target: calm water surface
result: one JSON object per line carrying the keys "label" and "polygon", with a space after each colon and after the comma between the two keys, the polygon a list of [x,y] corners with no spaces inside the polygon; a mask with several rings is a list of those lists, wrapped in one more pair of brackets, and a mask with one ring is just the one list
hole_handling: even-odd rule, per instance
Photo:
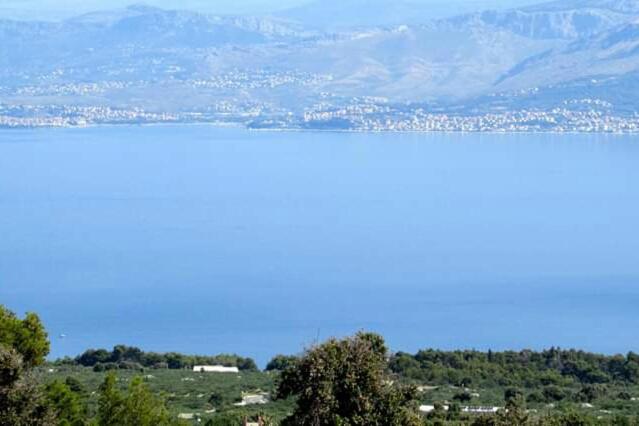
{"label": "calm water surface", "polygon": [[238,352],[264,363],[272,354],[296,352],[316,339],[366,329],[384,333],[393,349],[414,351],[420,347],[498,349],[544,348],[552,345],[608,352],[639,351],[639,140],[630,136],[549,135],[429,135],[301,133],[264,133],[199,126],[121,127],[68,130],[0,131],[0,302],[18,312],[37,311],[45,320],[53,339],[53,356],[74,355],[90,347],[108,347],[120,343],[137,345],[149,350],[200,353]]}

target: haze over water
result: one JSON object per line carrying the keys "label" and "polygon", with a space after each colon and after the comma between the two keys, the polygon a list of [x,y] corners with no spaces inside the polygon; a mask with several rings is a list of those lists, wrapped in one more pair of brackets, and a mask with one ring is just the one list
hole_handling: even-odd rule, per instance
{"label": "haze over water", "polygon": [[42,315],[53,339],[53,357],[77,354],[89,348],[125,343],[148,350],[214,354],[232,351],[264,362],[277,353],[295,353],[316,339],[366,329],[384,333],[394,350],[414,351],[420,348],[537,349],[554,345],[606,352],[637,351],[639,287],[639,145],[633,136],[575,135],[270,133],[200,126],[163,126],[0,131],[0,302],[16,312],[35,311]]}

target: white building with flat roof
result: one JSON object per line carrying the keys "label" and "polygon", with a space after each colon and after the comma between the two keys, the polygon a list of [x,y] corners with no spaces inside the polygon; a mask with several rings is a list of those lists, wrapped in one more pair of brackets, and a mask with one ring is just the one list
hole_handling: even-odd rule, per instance
{"label": "white building with flat roof", "polygon": [[213,366],[194,366],[193,369],[194,372],[211,373],[239,373],[238,367],[228,367],[220,365],[215,365]]}

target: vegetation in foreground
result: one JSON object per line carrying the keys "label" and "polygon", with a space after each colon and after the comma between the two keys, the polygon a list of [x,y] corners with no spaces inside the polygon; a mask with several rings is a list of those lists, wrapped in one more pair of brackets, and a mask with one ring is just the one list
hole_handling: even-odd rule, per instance
{"label": "vegetation in foreground", "polygon": [[[251,359],[233,355],[208,357],[147,353],[136,348],[117,346],[112,351],[90,350],[74,359],[67,358],[48,364],[49,341],[43,325],[35,314],[29,314],[22,319],[0,305],[0,426],[169,425],[183,424],[242,425],[246,421],[260,421],[265,424],[328,426],[346,425],[453,425],[457,426],[510,425],[639,425],[639,355],[609,356],[555,349],[539,352],[420,351],[416,354],[389,353],[382,337],[369,333],[361,333],[346,339],[333,339],[309,349],[299,356],[276,356],[262,373]],[[193,365],[211,365],[238,366],[240,374],[211,374],[192,372]],[[245,403],[247,395],[265,396],[256,404]],[[494,413],[477,413],[479,406],[494,407]]]}

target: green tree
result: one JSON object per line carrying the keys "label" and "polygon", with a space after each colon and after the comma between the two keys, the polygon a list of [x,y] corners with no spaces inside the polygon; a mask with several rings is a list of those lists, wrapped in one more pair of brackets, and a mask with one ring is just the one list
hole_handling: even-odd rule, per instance
{"label": "green tree", "polygon": [[508,405],[511,401],[517,401],[523,398],[523,393],[520,389],[514,388],[507,388],[504,393],[504,399]]}
{"label": "green tree", "polygon": [[46,332],[38,317],[34,314],[27,314],[22,321],[12,312],[0,304],[0,426],[45,425],[54,425],[54,417],[45,400],[41,391],[31,376],[30,371],[34,366],[42,364],[49,351],[49,343]]}
{"label": "green tree", "polygon": [[258,371],[258,369],[257,365],[253,359],[249,358],[243,358],[239,357],[237,361],[237,366],[239,370],[246,371]]}
{"label": "green tree", "polygon": [[16,350],[0,345],[0,426],[50,426],[55,425],[55,418],[40,390],[26,370],[26,365],[22,357]]}
{"label": "green tree", "polygon": [[224,404],[225,400],[224,396],[222,393],[218,392],[213,392],[209,398],[208,401],[214,408],[218,408],[220,407]]}
{"label": "green tree", "polygon": [[114,373],[110,373],[106,378],[100,390],[100,394],[97,421],[99,426],[163,426],[177,423],[172,421],[164,400],[154,395],[140,377],[133,378],[125,396],[117,389],[117,379]]}
{"label": "green tree", "polygon": [[[544,425],[553,426],[594,426],[598,422],[590,417],[585,415],[573,412],[569,412],[549,417],[545,422]],[[619,423],[615,423],[616,426]]]}
{"label": "green tree", "polygon": [[597,399],[605,396],[608,392],[608,388],[604,385],[595,384],[595,385],[588,384],[583,386],[579,392],[575,395],[575,399],[580,402],[586,402],[590,403]]}
{"label": "green tree", "polygon": [[86,351],[75,359],[76,363],[85,366],[89,366],[91,367],[97,364],[103,364],[111,361],[112,354],[106,350],[102,349],[95,350],[91,349]]}
{"label": "green tree", "polygon": [[169,412],[164,401],[160,398],[154,395],[140,377],[136,377],[132,381],[129,388],[127,397],[124,404],[125,410],[124,422],[123,425],[138,426],[158,426],[171,424]]}
{"label": "green tree", "polygon": [[100,388],[100,394],[98,404],[97,422],[99,426],[117,426],[119,423],[123,415],[124,405],[124,398],[118,389],[117,384],[117,376],[113,373],[109,373]]}
{"label": "green tree", "polygon": [[459,402],[466,403],[470,402],[473,398],[473,396],[468,392],[462,392],[457,393],[453,396],[453,400]]}
{"label": "green tree", "polygon": [[86,410],[78,394],[74,392],[63,382],[55,381],[47,385],[46,390],[46,397],[49,405],[55,413],[59,426],[81,426],[85,424],[84,418]]}
{"label": "green tree", "polygon": [[566,398],[566,391],[558,386],[546,386],[543,390],[543,394],[546,401],[550,403],[560,401]]}
{"label": "green tree", "polygon": [[76,378],[71,376],[69,376],[65,379],[65,383],[69,388],[70,390],[80,395],[84,394],[86,391],[84,387],[80,381]]}
{"label": "green tree", "polygon": [[292,366],[296,363],[297,357],[293,356],[279,355],[274,356],[269,362],[266,367],[266,371],[283,371]]}
{"label": "green tree", "polygon": [[26,368],[40,365],[44,363],[45,359],[49,352],[50,346],[48,336],[42,323],[37,315],[29,312],[22,321],[12,312],[0,304],[0,345],[4,345],[7,348],[12,348],[20,354]]}
{"label": "green tree", "polygon": [[502,424],[507,425],[526,425],[529,419],[526,409],[526,402],[523,393],[516,389],[510,389],[505,392],[506,405],[504,410],[498,411],[498,416]]}
{"label": "green tree", "polygon": [[297,397],[297,406],[295,412],[284,421],[285,425],[316,426],[366,426],[416,425],[421,423],[413,405],[415,398],[415,390],[411,388],[399,388],[388,381],[385,373],[387,368],[387,349],[381,336],[368,333],[359,333],[355,336],[341,340],[332,339],[323,344],[308,350],[293,367],[283,371],[277,394],[279,398]]}

